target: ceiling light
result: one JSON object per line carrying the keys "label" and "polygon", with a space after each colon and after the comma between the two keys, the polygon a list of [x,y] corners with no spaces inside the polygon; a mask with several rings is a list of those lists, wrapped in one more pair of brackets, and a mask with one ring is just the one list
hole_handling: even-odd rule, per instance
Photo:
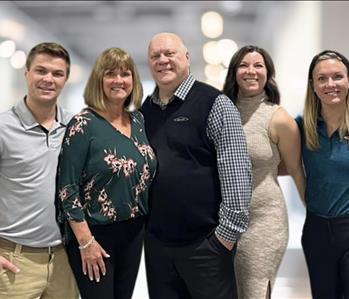
{"label": "ceiling light", "polygon": [[218,75],[218,79],[219,85],[223,87],[228,71],[227,69],[223,68],[220,72],[219,77]]}
{"label": "ceiling light", "polygon": [[18,50],[11,56],[10,61],[11,64],[13,68],[18,69],[19,69],[23,68],[26,62],[26,55],[23,51],[19,50]]}
{"label": "ceiling light", "polygon": [[204,72],[207,79],[212,80],[217,80],[217,79],[220,75],[221,71],[223,70],[223,66],[219,64],[220,65],[215,65],[207,64],[205,67]]}
{"label": "ceiling light", "polygon": [[10,20],[4,20],[0,21],[0,36],[12,39],[18,41],[22,41],[24,38],[25,33],[25,29],[24,26],[17,22]]}
{"label": "ceiling light", "polygon": [[16,45],[14,41],[12,40],[7,40],[0,43],[0,57],[2,57],[7,58],[12,56],[16,49]]}
{"label": "ceiling light", "polygon": [[204,82],[220,90],[222,89],[222,87],[218,81],[216,80],[212,80],[208,79]]}
{"label": "ceiling light", "polygon": [[201,29],[204,35],[209,38],[216,38],[220,36],[223,32],[223,20],[222,16],[218,13],[213,11],[209,11],[209,12],[204,13],[201,18]]}
{"label": "ceiling light", "polygon": [[232,56],[237,51],[238,47],[235,41],[234,41],[230,39],[222,39],[217,42],[217,47],[219,55],[220,55],[221,61],[225,67],[228,67]]}
{"label": "ceiling light", "polygon": [[210,41],[206,43],[205,43],[203,47],[203,56],[206,62],[210,64],[216,65],[221,63],[221,59],[218,51],[217,42],[215,41]]}

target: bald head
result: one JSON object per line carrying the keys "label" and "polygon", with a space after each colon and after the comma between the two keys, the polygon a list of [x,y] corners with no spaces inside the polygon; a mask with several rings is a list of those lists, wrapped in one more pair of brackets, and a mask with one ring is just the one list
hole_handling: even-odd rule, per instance
{"label": "bald head", "polygon": [[177,87],[187,78],[190,72],[189,67],[189,56],[188,51],[182,39],[176,34],[164,32],[156,34],[150,41],[148,49],[148,62],[153,77],[161,93],[167,93],[168,95],[174,92]]}
{"label": "bald head", "polygon": [[168,32],[164,32],[154,35],[150,41],[148,49],[149,51],[153,43],[165,43],[166,41],[171,42],[179,49],[182,49],[183,51],[187,51],[187,49],[183,40],[183,39],[176,34]]}

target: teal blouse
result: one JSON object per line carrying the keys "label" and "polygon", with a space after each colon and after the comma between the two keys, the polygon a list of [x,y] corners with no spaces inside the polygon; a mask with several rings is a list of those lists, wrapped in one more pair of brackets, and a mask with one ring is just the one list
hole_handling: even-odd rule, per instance
{"label": "teal blouse", "polygon": [[302,139],[302,154],[307,181],[305,198],[307,207],[309,211],[317,215],[328,218],[335,217],[349,216],[349,145],[347,140],[340,138],[338,131],[334,132],[329,138],[327,134],[326,123],[319,117],[317,129],[320,145],[320,150],[312,151],[307,148],[305,142],[303,119],[300,115],[296,120],[300,128]]}
{"label": "teal blouse", "polygon": [[157,161],[145,134],[143,115],[139,112],[130,112],[131,122],[131,138],[127,137],[114,128],[107,120],[89,108],[85,108],[70,121],[63,141],[62,150],[60,155],[57,179],[57,199],[61,207],[61,213],[57,219],[62,223],[69,219],[79,222],[86,220],[90,225],[105,224],[117,221],[121,221],[148,214],[148,189],[154,177]]}

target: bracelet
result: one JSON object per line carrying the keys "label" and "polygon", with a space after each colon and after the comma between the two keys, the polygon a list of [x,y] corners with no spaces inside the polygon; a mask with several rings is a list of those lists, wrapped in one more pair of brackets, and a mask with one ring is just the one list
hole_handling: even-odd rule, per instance
{"label": "bracelet", "polygon": [[78,246],[79,250],[83,250],[91,246],[92,244],[95,239],[95,238],[93,235],[92,237],[86,244],[82,245],[79,246],[79,248]]}

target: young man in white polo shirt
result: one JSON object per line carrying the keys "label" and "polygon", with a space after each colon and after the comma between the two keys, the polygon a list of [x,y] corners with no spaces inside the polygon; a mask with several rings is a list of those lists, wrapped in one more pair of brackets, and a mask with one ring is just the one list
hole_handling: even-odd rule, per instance
{"label": "young man in white polo shirt", "polygon": [[54,299],[74,299],[79,297],[77,289],[62,242],[60,231],[55,218],[55,181],[58,158],[63,137],[68,122],[71,116],[57,105],[57,100],[69,76],[70,64],[70,58],[68,53],[61,45],[54,43],[40,43],[30,50],[27,60],[25,75],[27,86],[27,95],[18,104],[7,111],[0,114],[0,298],[24,299],[29,298]]}

